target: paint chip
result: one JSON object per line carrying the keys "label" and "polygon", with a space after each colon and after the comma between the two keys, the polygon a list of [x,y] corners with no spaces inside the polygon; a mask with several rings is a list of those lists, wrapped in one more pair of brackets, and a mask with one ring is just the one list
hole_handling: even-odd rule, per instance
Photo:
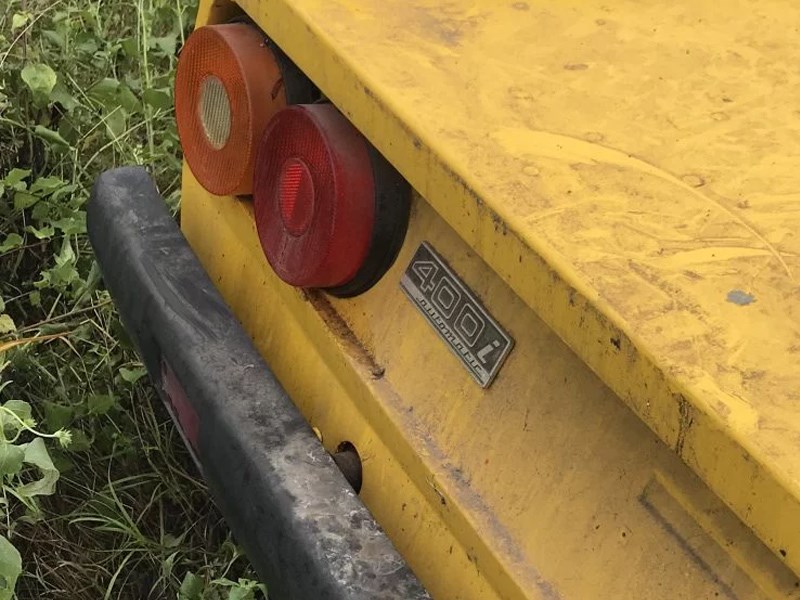
{"label": "paint chip", "polygon": [[755,302],[755,298],[752,294],[745,292],[741,290],[731,290],[727,295],[727,301],[741,306],[745,306]]}

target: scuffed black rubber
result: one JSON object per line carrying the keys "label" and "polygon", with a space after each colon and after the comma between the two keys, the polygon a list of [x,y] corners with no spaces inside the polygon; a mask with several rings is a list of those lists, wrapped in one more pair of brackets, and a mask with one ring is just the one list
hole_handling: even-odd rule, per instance
{"label": "scuffed black rubber", "polygon": [[151,178],[143,168],[119,168],[102,174],[96,181],[88,208],[88,232],[106,284],[161,396],[170,405],[162,370],[164,363],[174,372],[197,418],[195,452],[213,495],[235,535],[268,588],[270,599],[324,600],[329,599],[421,599],[429,597],[386,536],[367,511],[278,382],[212,284],[160,197]]}

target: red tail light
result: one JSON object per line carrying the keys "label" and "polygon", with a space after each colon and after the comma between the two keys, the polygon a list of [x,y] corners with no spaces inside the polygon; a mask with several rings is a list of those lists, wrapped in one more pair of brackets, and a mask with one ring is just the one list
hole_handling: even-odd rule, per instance
{"label": "red tail light", "polygon": [[257,229],[267,259],[281,279],[295,286],[327,288],[333,293],[346,296],[360,293],[375,283],[392,263],[402,242],[408,222],[409,190],[404,181],[335,107],[329,104],[292,106],[280,112],[270,121],[258,150],[253,190]]}
{"label": "red tail light", "polygon": [[200,184],[215,195],[248,194],[252,191],[253,168],[257,146],[269,119],[289,102],[311,102],[315,99],[314,87],[281,52],[269,43],[265,35],[253,25],[244,22],[200,27],[189,37],[181,53],[177,68],[175,98],[177,126],[186,161]]}

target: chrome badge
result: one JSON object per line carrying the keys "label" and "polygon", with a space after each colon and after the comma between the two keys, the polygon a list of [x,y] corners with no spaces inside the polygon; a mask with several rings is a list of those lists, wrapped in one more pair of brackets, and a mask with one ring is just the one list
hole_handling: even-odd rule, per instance
{"label": "chrome badge", "polygon": [[472,292],[432,248],[427,242],[422,242],[401,279],[401,288],[412,301],[480,385],[485,389],[490,385],[512,348],[514,341],[500,326],[480,303]]}

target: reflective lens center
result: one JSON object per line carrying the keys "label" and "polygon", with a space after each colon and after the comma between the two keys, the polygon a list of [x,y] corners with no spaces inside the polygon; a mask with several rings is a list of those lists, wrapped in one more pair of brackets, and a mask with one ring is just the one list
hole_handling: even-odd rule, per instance
{"label": "reflective lens center", "polygon": [[206,138],[212,147],[217,150],[223,148],[230,137],[231,125],[231,107],[227,92],[221,80],[215,76],[209,75],[202,81],[200,93],[200,118]]}
{"label": "reflective lens center", "polygon": [[283,164],[278,189],[280,211],[282,219],[287,230],[294,236],[300,236],[309,228],[314,212],[314,186],[312,177],[306,164],[297,158],[290,158]]}

